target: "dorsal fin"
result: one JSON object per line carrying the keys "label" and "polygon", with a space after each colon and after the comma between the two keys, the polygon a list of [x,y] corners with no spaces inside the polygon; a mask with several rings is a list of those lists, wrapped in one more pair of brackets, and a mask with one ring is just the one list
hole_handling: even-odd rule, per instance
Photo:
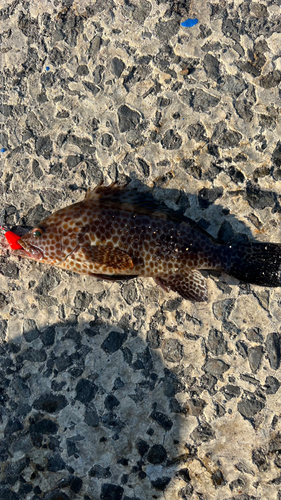
{"label": "dorsal fin", "polygon": [[[101,182],[93,189],[88,188],[86,192],[85,199],[86,200],[92,199],[96,199],[99,189],[99,188],[103,187],[103,189],[107,186],[104,186],[103,185],[104,183],[104,181],[102,179]],[[109,187],[113,186],[116,183],[114,183],[107,187]]]}

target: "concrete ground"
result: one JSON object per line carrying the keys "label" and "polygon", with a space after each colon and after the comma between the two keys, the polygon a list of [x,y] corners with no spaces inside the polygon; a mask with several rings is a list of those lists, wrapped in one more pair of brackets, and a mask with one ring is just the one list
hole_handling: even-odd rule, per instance
{"label": "concrete ground", "polygon": [[[109,284],[13,256],[2,237],[0,276],[0,410],[1,428],[0,451],[0,498],[7,500],[148,500],[152,499],[229,500],[281,500],[281,453],[280,350],[281,290],[247,285],[225,274],[206,272],[210,299],[205,303],[192,303],[171,292],[167,294],[149,278]],[[17,231],[32,227],[48,214],[84,198],[85,191],[100,182],[127,181],[141,191],[152,186],[155,197],[175,210],[181,210],[214,236],[228,243],[241,234],[260,241],[280,242],[281,146],[280,138],[281,12],[278,0],[261,1],[102,0],[4,0],[0,2],[1,44],[0,222]],[[180,24],[189,18],[199,21],[189,28]]]}

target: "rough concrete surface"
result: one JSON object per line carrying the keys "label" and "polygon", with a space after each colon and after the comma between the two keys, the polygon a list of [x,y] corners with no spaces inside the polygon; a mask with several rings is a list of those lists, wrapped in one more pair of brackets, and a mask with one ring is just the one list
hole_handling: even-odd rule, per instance
{"label": "rough concrete surface", "polygon": [[[209,302],[197,304],[183,300],[174,293],[167,294],[149,278],[111,284],[14,257],[1,236],[0,299],[0,407],[1,427],[0,450],[0,499],[13,500],[144,500],[148,499],[233,500],[281,499],[280,290],[244,284],[226,275],[204,272],[208,279]],[[280,242],[281,147],[280,98],[281,66],[281,9],[278,0],[251,1],[117,0],[0,0],[1,29],[1,141],[0,186],[1,197],[0,222],[18,231],[34,226],[49,213],[83,198],[86,190],[103,179],[105,183],[129,181],[140,190],[152,185],[155,197],[177,211],[181,209],[214,236],[228,242],[239,233],[258,240]],[[188,18],[198,18],[198,25],[185,29],[179,24]]]}

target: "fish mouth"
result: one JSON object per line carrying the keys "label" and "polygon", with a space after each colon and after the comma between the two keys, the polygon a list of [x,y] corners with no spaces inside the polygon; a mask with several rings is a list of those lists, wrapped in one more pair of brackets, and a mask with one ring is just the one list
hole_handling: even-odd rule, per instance
{"label": "fish mouth", "polygon": [[43,252],[39,249],[28,243],[19,238],[18,243],[21,245],[22,249],[17,250],[13,251],[19,256],[24,257],[35,260],[41,260],[45,257],[44,256]]}

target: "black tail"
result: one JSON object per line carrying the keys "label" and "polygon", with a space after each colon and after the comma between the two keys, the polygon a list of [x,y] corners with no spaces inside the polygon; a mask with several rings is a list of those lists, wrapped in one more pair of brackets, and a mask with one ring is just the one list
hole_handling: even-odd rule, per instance
{"label": "black tail", "polygon": [[229,246],[227,246],[227,265],[225,271],[230,275],[245,282],[270,287],[276,287],[281,286],[281,244],[245,241],[241,242],[235,242]]}

